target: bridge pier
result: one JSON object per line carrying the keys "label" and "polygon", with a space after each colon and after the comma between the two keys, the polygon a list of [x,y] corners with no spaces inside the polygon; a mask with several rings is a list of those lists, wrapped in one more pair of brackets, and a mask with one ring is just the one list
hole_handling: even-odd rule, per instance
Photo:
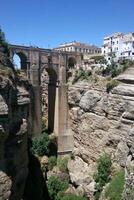
{"label": "bridge pier", "polygon": [[67,154],[72,152],[73,148],[73,137],[69,123],[68,103],[68,94],[67,96],[68,87],[66,81],[66,67],[62,66],[61,68],[60,66],[59,75],[60,83],[58,89],[58,154],[61,155]]}
{"label": "bridge pier", "polygon": [[32,90],[33,100],[32,105],[33,103],[33,109],[31,110],[32,116],[31,115],[32,119],[33,123],[32,123],[33,125],[32,130],[32,134],[35,136],[40,134],[42,130],[42,118],[41,101],[41,87],[39,81],[39,73],[38,68],[37,68],[34,66],[33,65],[30,69],[30,81],[32,85]]}
{"label": "bridge pier", "polygon": [[73,148],[73,136],[71,132],[71,130],[69,124],[68,108],[67,95],[67,84],[61,84],[59,87],[59,96],[58,94],[59,100],[59,120],[58,118],[59,124],[58,143],[58,154],[61,155],[67,154],[72,152]]}

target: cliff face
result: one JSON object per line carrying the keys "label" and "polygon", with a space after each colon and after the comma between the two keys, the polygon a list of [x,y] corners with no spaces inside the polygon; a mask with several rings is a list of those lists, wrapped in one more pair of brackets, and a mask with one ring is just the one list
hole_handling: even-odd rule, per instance
{"label": "cliff face", "polygon": [[[119,78],[121,82],[108,94],[106,91],[106,85],[105,80],[101,80],[96,83],[90,82],[84,82],[84,81],[76,83],[73,85],[69,86],[69,93],[68,97],[69,99],[70,113],[71,125],[74,137],[74,143],[75,147],[73,152],[75,159],[69,163],[69,171],[72,182],[79,187],[82,187],[90,198],[91,199],[93,198],[94,188],[93,174],[94,174],[96,167],[96,161],[103,152],[110,154],[112,156],[113,164],[113,171],[120,166],[126,168],[126,179],[125,192],[124,199],[134,199],[127,196],[134,191],[134,182],[133,184],[134,176],[133,166],[134,154],[134,133],[133,135],[134,127],[134,86],[132,81],[132,77],[128,76],[128,74],[132,74],[129,70],[129,73],[124,75]],[[131,186],[131,193],[130,190],[130,184]]]}
{"label": "cliff face", "polygon": [[[21,199],[24,191],[25,182],[28,174],[28,163],[27,144],[28,136],[29,112],[29,108],[30,100],[29,93],[26,89],[23,84],[17,84],[14,79],[14,75],[11,70],[7,68],[7,69],[1,69],[0,78],[0,200],[9,199]],[[7,73],[8,69],[11,72],[9,74]]]}

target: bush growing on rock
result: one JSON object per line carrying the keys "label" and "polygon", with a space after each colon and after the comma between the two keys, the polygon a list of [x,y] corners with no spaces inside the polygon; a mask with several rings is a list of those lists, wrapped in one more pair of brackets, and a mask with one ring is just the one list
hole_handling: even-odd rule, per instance
{"label": "bush growing on rock", "polygon": [[57,160],[56,156],[50,156],[48,159],[48,170],[52,170],[54,166],[58,165],[57,164]]}
{"label": "bush growing on rock", "polygon": [[33,138],[32,143],[32,149],[31,149],[33,153],[39,156],[48,155],[49,151],[49,147],[48,149],[50,142],[49,137],[47,133],[43,132],[42,134]]}
{"label": "bush growing on rock", "polygon": [[52,176],[48,179],[48,183],[47,183],[49,195],[51,200],[59,200],[62,195],[64,192],[69,186],[68,182],[66,181],[61,181],[59,178]]}
{"label": "bush growing on rock", "polygon": [[69,158],[67,157],[63,157],[65,158],[58,158],[57,161],[57,166],[59,167],[60,171],[65,172],[67,171],[67,167],[68,161]]}
{"label": "bush growing on rock", "polygon": [[79,80],[88,80],[91,75],[92,75],[92,72],[89,70],[85,70],[82,68],[81,68],[75,72],[75,74],[74,78],[72,82],[73,85],[75,83]]}
{"label": "bush growing on rock", "polygon": [[106,88],[107,93],[109,93],[114,87],[118,86],[119,82],[120,81],[114,80],[112,79],[111,81],[107,83]]}
{"label": "bush growing on rock", "polygon": [[95,176],[96,188],[95,196],[95,200],[98,200],[103,189],[103,186],[105,186],[105,184],[109,182],[111,170],[111,157],[107,154],[102,155],[98,160],[97,163],[97,172]]}

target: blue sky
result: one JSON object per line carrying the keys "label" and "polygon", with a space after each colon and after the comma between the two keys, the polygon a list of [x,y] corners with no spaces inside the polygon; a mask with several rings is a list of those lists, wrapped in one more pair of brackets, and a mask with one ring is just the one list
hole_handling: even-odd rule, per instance
{"label": "blue sky", "polygon": [[0,0],[0,24],[6,35],[7,40],[11,43],[16,44],[30,45],[42,47],[47,48],[51,48],[56,46],[61,43],[77,40],[82,42],[95,44],[101,46],[103,41],[103,37],[110,34],[114,32],[130,32],[134,31],[134,0],[25,0],[21,1],[17,0]]}

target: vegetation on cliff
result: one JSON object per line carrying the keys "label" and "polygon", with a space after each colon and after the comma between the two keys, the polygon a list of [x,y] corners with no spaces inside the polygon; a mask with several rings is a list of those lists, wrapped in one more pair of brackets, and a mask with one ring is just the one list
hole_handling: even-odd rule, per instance
{"label": "vegetation on cliff", "polygon": [[112,179],[110,183],[106,189],[105,196],[110,200],[121,200],[122,198],[123,191],[124,187],[125,179],[125,173],[123,169],[121,169],[121,171],[120,169]]}
{"label": "vegetation on cliff", "polygon": [[0,29],[0,51],[2,51],[5,56],[9,56],[9,49],[8,44],[6,40],[5,35],[1,28]]}
{"label": "vegetation on cliff", "polygon": [[64,191],[65,193],[65,190],[69,187],[69,183],[66,181],[62,181],[58,178],[54,176],[52,176],[48,179],[48,183],[47,186],[48,184],[48,189],[50,197],[51,200],[59,200],[60,196]]}
{"label": "vegetation on cliff", "polygon": [[89,80],[89,77],[92,75],[91,70],[84,70],[83,68],[79,68],[81,69],[75,71],[74,77],[72,83],[73,84],[77,82],[79,80]]}
{"label": "vegetation on cliff", "polygon": [[49,137],[47,133],[43,132],[41,135],[34,137],[32,142],[32,146],[31,151],[32,149],[33,154],[35,154],[39,156],[48,155],[49,153],[49,147],[48,149],[50,142]]}
{"label": "vegetation on cliff", "polygon": [[103,186],[105,186],[105,184],[109,182],[110,178],[111,170],[111,166],[112,162],[111,161],[111,157],[107,154],[105,154],[101,156],[100,157],[97,162],[97,173],[95,175],[96,189],[95,196],[95,200],[98,200],[103,189]]}

